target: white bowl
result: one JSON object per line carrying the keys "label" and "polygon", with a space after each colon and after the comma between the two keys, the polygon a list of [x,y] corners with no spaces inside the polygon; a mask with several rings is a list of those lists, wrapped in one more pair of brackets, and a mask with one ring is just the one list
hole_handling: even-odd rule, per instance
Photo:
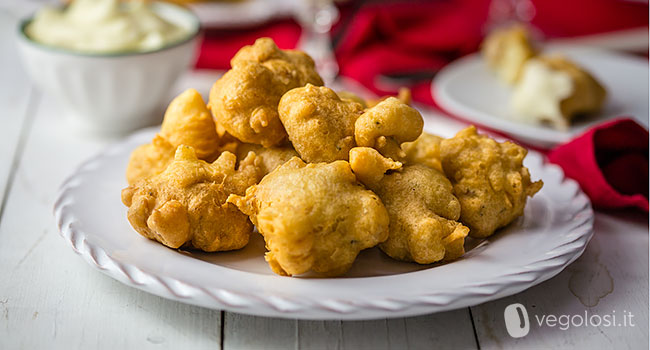
{"label": "white bowl", "polygon": [[36,85],[56,98],[62,106],[68,118],[78,130],[98,134],[122,134],[160,121],[162,117],[160,113],[170,90],[176,80],[193,62],[199,30],[199,19],[189,10],[176,5],[163,3],[152,3],[153,10],[162,17],[171,22],[189,29],[191,33],[185,40],[173,43],[154,51],[102,54],[89,54],[43,45],[29,38],[24,30],[32,18],[23,21],[19,28],[17,42],[27,69]]}

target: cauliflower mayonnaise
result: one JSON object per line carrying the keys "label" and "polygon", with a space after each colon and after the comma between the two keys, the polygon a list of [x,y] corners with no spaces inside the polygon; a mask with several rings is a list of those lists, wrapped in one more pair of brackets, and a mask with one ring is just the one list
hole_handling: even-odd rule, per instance
{"label": "cauliflower mayonnaise", "polygon": [[122,3],[118,0],[73,0],[70,5],[64,8],[44,8],[38,12],[25,30],[26,34],[32,39],[43,44],[89,53],[138,52],[156,50],[166,45],[180,40],[188,36],[191,30],[165,20],[154,12],[148,4],[140,1]]}
{"label": "cauliflower mayonnaise", "polygon": [[561,102],[572,94],[574,90],[573,82],[570,76],[565,72],[554,70],[541,61],[536,59],[531,59],[524,65],[521,79],[514,88],[511,100],[511,107],[518,117],[530,122],[546,121],[549,122],[558,129],[564,129],[568,127],[568,122],[563,116],[561,109]]}

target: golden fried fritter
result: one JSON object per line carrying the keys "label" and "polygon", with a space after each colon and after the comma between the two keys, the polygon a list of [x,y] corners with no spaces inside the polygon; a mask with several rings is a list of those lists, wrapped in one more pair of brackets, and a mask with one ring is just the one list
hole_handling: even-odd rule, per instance
{"label": "golden fried fritter", "polygon": [[532,183],[528,169],[523,166],[523,160],[527,153],[526,149],[508,141],[501,144],[486,136],[478,134],[474,126],[470,126],[456,134],[453,138],[443,140],[440,145],[440,151],[444,172],[454,186],[454,193],[460,202],[461,208],[461,221],[470,228],[470,236],[477,238],[483,238],[492,235],[496,229],[507,225],[522,214],[528,197],[533,195],[540,190],[543,184],[541,180]]}
{"label": "golden fried fritter", "polygon": [[275,73],[284,84],[289,85],[295,81],[299,81],[299,86],[303,86],[309,83],[316,85],[323,85],[322,79],[315,69],[315,65],[313,59],[304,52],[296,50],[280,50],[271,38],[258,38],[253,45],[245,46],[240,49],[231,60],[231,64],[233,67],[241,62],[247,61],[258,62],[265,66]]}
{"label": "golden fried fritter", "polygon": [[236,150],[237,159],[243,159],[251,152],[255,153],[256,157],[255,165],[259,168],[260,179],[264,176],[273,171],[274,169],[290,160],[292,158],[298,156],[298,153],[292,148],[288,146],[282,147],[278,147],[266,148],[260,145],[244,143],[238,143]]}
{"label": "golden fried fritter", "polygon": [[220,152],[219,142],[220,138],[217,133],[215,124],[200,94],[195,89],[188,89],[172,100],[165,113],[160,133],[154,137],[151,143],[140,146],[132,152],[126,171],[127,182],[132,185],[139,180],[161,173],[171,161],[178,146],[183,145],[195,148],[198,158],[210,162],[217,158]]}
{"label": "golden fried fritter", "polygon": [[151,143],[142,145],[138,147],[131,153],[126,172],[126,176],[128,184],[133,184],[142,179],[151,177],[160,173],[166,168],[173,159],[174,153],[176,148],[163,137],[158,134],[156,134]]}
{"label": "golden fried fritter", "polygon": [[353,148],[350,155],[350,164],[355,174],[364,184],[378,195],[386,207],[390,219],[389,238],[379,246],[388,255],[397,260],[412,261],[422,264],[453,260],[464,254],[464,240],[470,230],[457,221],[460,216],[460,205],[458,200],[453,194],[452,186],[448,179],[438,170],[421,164],[407,165],[400,170],[383,174],[386,170],[395,169],[398,163],[384,157],[372,148]]}
{"label": "golden fried fritter", "polygon": [[267,248],[266,259],[274,272],[281,275],[298,275],[312,270],[327,276],[336,276],[345,273],[352,265],[359,251],[372,247],[385,240],[388,234],[388,215],[382,203],[376,195],[359,184],[346,161],[337,161],[329,163],[306,164],[296,157],[276,169],[265,177],[259,184],[248,189],[245,196],[231,196],[228,201],[237,205],[243,212],[248,214],[253,222],[264,237]]}
{"label": "golden fried fritter", "polygon": [[293,89],[285,94],[280,101],[278,108],[281,120],[295,149],[306,162],[331,162],[337,160],[347,160],[349,151],[355,144],[354,136],[355,122],[363,112],[363,108],[360,104],[347,100],[341,100],[334,91],[326,87],[318,87],[308,84],[304,87]]}
{"label": "golden fried fritter", "polygon": [[253,164],[255,155],[240,162],[239,169],[235,170],[236,156],[229,152],[224,152],[213,164],[199,160],[191,147],[179,146],[173,160],[163,172],[150,178],[146,178],[122,190],[122,202],[129,207],[127,217],[133,228],[143,236],[157,241],[171,248],[177,248],[184,246],[209,252],[239,249],[246,245],[253,228],[247,217],[231,204],[225,203],[229,194],[243,194],[258,176],[257,169]]}
{"label": "golden fried fritter", "polygon": [[401,145],[402,150],[405,152],[405,162],[408,164],[423,164],[442,172],[442,168],[440,158],[440,143],[443,138],[429,133],[423,132],[414,142],[406,142]]}
{"label": "golden fried fritter", "polygon": [[243,142],[259,144],[268,147],[278,145],[286,139],[286,133],[277,113],[278,103],[283,94],[291,89],[304,86],[308,83],[319,85],[324,84],[315,69],[313,59],[300,51],[280,50],[270,38],[260,38],[253,45],[242,48],[231,61],[232,69],[225,73],[212,87],[209,101],[210,109],[220,125],[225,128],[227,132]]}
{"label": "golden fried fritter", "polygon": [[371,147],[377,149],[382,155],[400,161],[406,156],[399,146],[403,143],[416,140],[422,132],[423,126],[423,119],[418,111],[397,99],[398,98],[390,97],[375,106],[366,110],[355,122],[355,138],[357,146],[364,147]]}
{"label": "golden fried fritter", "polygon": [[383,156],[376,150],[374,148],[364,147],[355,147],[350,150],[350,156],[349,154],[351,168],[360,182],[368,186],[378,184],[388,170],[398,170],[402,168],[402,163]]}
{"label": "golden fried fritter", "polygon": [[518,25],[500,29],[494,31],[487,36],[482,44],[482,54],[489,67],[494,70],[498,77],[505,82],[509,84],[514,84],[520,78],[523,67],[527,60],[535,56],[536,52],[531,43],[528,31],[523,26]]}
{"label": "golden fried fritter", "polygon": [[192,147],[195,151],[198,158],[210,162],[217,158],[219,154],[219,144],[220,138],[216,131],[216,126],[210,112],[200,94],[194,89],[188,89],[175,98],[169,105],[166,111],[161,128],[160,135],[166,139],[174,146],[184,145]]}

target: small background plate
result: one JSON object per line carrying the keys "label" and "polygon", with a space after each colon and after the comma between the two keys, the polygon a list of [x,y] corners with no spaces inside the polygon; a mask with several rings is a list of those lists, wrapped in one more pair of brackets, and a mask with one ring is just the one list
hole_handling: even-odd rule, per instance
{"label": "small background plate", "polygon": [[648,80],[649,74],[648,61],[634,56],[587,48],[556,48],[550,47],[544,52],[553,53],[561,53],[574,60],[584,67],[604,85],[608,92],[608,96],[604,109],[598,114],[580,119],[567,131],[559,131],[546,126],[522,122],[513,117],[509,107],[511,87],[499,81],[486,65],[479,54],[473,54],[460,59],[448,65],[436,75],[432,85],[433,97],[441,107],[450,113],[464,119],[495,130],[501,131],[515,138],[533,145],[549,148],[557,144],[566,142],[590,127],[609,119],[625,116],[632,117],[647,128],[648,124],[648,99],[649,93]]}

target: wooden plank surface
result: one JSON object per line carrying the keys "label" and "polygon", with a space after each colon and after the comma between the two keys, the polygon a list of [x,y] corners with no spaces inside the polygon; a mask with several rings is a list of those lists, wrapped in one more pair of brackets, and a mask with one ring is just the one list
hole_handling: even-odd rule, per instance
{"label": "wooden plank surface", "polygon": [[[595,349],[604,348],[631,349],[648,348],[648,215],[640,213],[607,213],[597,212],[594,237],[581,257],[556,277],[519,294],[481,305],[472,308],[480,346],[485,349],[502,348],[561,348]],[[579,325],[580,318],[585,319],[584,315],[616,315],[616,323],[624,324],[623,317],[628,311],[632,313],[632,327],[627,320],[628,326],[606,327],[602,320],[600,326],[562,326],[558,324],[551,328],[545,323],[540,327],[538,321],[545,316],[581,315],[574,320],[574,325]],[[506,306],[513,303],[520,303],[526,307],[530,322],[530,332],[527,336],[517,339],[510,337],[506,331],[503,313]],[[599,323],[596,316],[592,324]]]}
{"label": "wooden plank surface", "polygon": [[[0,9],[0,111],[0,194],[6,199],[0,220],[0,349],[29,348],[65,349],[75,348],[106,349],[127,348],[150,349],[233,349],[269,348],[290,349],[374,349],[486,348],[648,348],[648,216],[642,214],[598,213],[596,217],[596,233],[584,256],[557,277],[517,295],[474,307],[464,309],[412,318],[368,321],[301,321],[254,317],[191,306],[157,297],[126,286],[96,271],[79,258],[58,235],[51,212],[58,186],[77,164],[112,141],[70,135],[54,102],[31,88],[11,39],[15,22],[15,17]],[[585,310],[591,315],[632,312],[634,327],[572,327],[566,330],[535,325],[535,316],[584,314]],[[504,307],[515,302],[522,303],[528,310],[531,320],[531,333],[520,339],[511,338],[506,332],[503,317]],[[205,93],[216,75],[189,75],[176,90],[192,86]],[[440,117],[433,122],[456,128],[460,124]]]}
{"label": "wooden plank surface", "polygon": [[18,163],[19,159],[15,157],[17,148],[21,146],[20,139],[26,136],[22,133],[28,129],[24,127],[29,121],[33,111],[30,107],[29,101],[35,101],[35,95],[28,78],[21,64],[19,55],[15,48],[14,36],[17,23],[16,16],[0,8],[0,54],[0,104],[0,212],[1,214],[5,197],[4,195],[11,177],[14,164]]}
{"label": "wooden plank surface", "polygon": [[351,349],[369,350],[394,349],[429,349],[433,348],[448,349],[454,348],[467,349],[477,348],[468,308],[441,313],[416,317],[362,321],[302,321],[257,317],[231,313],[226,313],[224,325],[224,349]]}
{"label": "wooden plank surface", "polygon": [[59,185],[78,163],[104,147],[110,140],[99,140],[70,135],[58,115],[51,113],[58,107],[45,97],[38,106],[33,127],[29,134],[9,195],[6,208],[0,222],[0,292],[0,348],[68,349],[72,348],[93,349],[116,349],[120,348],[157,349],[165,348],[176,349],[188,346],[193,349],[218,349],[220,344],[221,315],[219,311],[191,306],[157,297],[123,285],[93,269],[72,251],[68,245],[58,234],[52,215],[52,207]]}

